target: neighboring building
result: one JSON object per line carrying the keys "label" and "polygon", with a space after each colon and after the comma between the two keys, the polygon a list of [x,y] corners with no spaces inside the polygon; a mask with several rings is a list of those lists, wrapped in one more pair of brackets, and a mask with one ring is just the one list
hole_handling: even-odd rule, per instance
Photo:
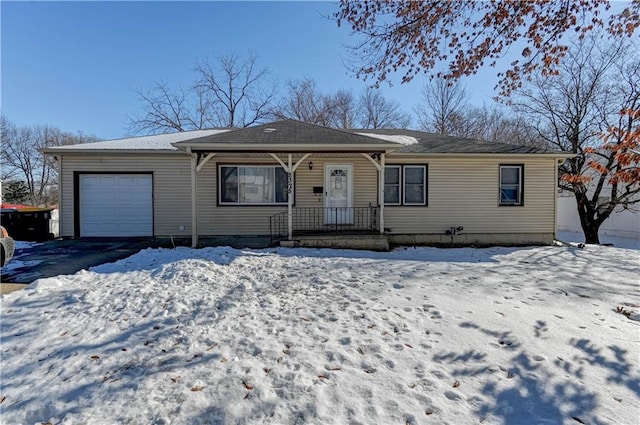
{"label": "neighboring building", "polygon": [[274,239],[307,240],[329,230],[334,234],[377,233],[393,244],[550,244],[555,237],[556,215],[557,163],[570,156],[566,153],[444,136],[406,130],[336,130],[291,120],[285,120],[258,126],[239,129],[215,129],[48,148],[43,151],[58,158],[60,167],[60,235],[64,237],[116,236],[192,236],[195,245],[199,236],[240,235],[271,235]]}

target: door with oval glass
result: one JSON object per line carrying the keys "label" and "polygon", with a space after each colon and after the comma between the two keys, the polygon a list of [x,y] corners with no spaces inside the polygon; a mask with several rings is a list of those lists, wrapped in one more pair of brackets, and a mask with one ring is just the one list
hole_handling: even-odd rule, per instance
{"label": "door with oval glass", "polygon": [[325,224],[353,224],[353,164],[326,164],[325,167]]}

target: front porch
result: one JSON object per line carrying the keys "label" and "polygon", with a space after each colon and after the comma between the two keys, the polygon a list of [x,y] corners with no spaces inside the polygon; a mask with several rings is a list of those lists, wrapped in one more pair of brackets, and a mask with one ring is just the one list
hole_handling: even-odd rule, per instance
{"label": "front porch", "polygon": [[[285,238],[291,243],[296,238],[313,235],[361,235],[384,234],[384,218],[385,156],[403,145],[393,142],[289,120],[231,131],[173,144],[191,155],[192,233],[192,246],[197,246],[200,211],[206,211],[207,217],[201,222],[209,228],[208,234],[228,233],[233,226],[239,234],[268,234],[274,243]],[[215,206],[211,201],[210,192],[198,188],[202,173],[211,176],[211,167],[207,165],[212,159],[215,164],[214,180],[216,185]],[[205,204],[210,204],[210,209],[200,209]],[[279,208],[278,214],[274,214],[273,208]],[[265,216],[269,208],[273,213]]]}
{"label": "front porch", "polygon": [[[288,212],[279,213],[269,217],[269,230],[272,244],[282,240],[302,237],[307,239],[317,236],[335,236],[373,235],[380,234],[380,208],[376,206],[362,207],[291,207],[291,221]],[[288,228],[291,222],[291,229]]]}
{"label": "front porch", "polygon": [[292,207],[291,218],[292,227],[290,232],[288,227],[289,219],[288,212],[279,213],[269,217],[270,239],[272,245],[278,243],[284,247],[330,248],[347,249],[364,249],[378,251],[387,251],[389,247],[388,237],[380,232],[379,224],[380,208],[376,206],[339,208],[307,207]]}

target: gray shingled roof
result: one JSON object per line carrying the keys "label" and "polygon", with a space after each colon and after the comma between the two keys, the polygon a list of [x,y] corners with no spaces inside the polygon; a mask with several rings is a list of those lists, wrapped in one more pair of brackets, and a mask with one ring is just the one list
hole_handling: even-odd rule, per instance
{"label": "gray shingled roof", "polygon": [[203,150],[210,148],[225,150],[232,150],[237,147],[245,151],[259,151],[262,145],[269,149],[279,145],[281,149],[287,149],[287,145],[299,145],[311,150],[315,145],[320,151],[324,147],[327,151],[339,149],[340,144],[347,149],[366,151],[388,150],[400,153],[435,154],[558,154],[566,156],[564,152],[532,147],[521,146],[448,136],[404,129],[361,129],[339,130],[288,119],[252,127],[236,129],[223,128],[139,137],[42,149],[44,153],[99,151],[158,151],[177,152],[176,147],[183,150],[187,145],[198,151],[198,145],[202,145]]}
{"label": "gray shingled roof", "polygon": [[130,150],[139,151],[166,151],[179,152],[172,144],[217,133],[230,131],[226,129],[217,129],[197,130],[173,133],[134,137],[78,144],[71,145],[55,146],[43,149],[46,153],[86,151],[126,151]]}
{"label": "gray shingled roof", "polygon": [[323,127],[290,119],[251,127],[230,130],[226,132],[207,136],[176,143],[176,146],[184,145],[211,144],[245,145],[304,144],[321,146],[341,144],[354,145],[388,145],[394,143],[374,138],[356,134],[352,132]]}
{"label": "gray shingled roof", "polygon": [[357,130],[349,130],[358,133],[365,133],[391,136],[396,135],[409,136],[414,138],[419,142],[414,144],[406,145],[397,151],[399,153],[440,153],[444,154],[448,153],[489,154],[535,154],[562,153],[557,151],[541,148],[526,146],[522,146],[464,138],[443,135],[411,130],[397,129],[359,129]]}

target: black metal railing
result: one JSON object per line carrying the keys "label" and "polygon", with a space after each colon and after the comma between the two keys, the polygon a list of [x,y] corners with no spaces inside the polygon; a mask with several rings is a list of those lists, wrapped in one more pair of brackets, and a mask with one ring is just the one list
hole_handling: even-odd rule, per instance
{"label": "black metal railing", "polygon": [[[327,234],[344,234],[373,233],[379,230],[378,219],[380,210],[376,205],[366,207],[333,207],[329,208],[317,207],[294,207],[292,211],[292,227],[294,235]],[[271,244],[288,236],[288,212],[283,212],[269,217],[269,224],[271,239]]]}

